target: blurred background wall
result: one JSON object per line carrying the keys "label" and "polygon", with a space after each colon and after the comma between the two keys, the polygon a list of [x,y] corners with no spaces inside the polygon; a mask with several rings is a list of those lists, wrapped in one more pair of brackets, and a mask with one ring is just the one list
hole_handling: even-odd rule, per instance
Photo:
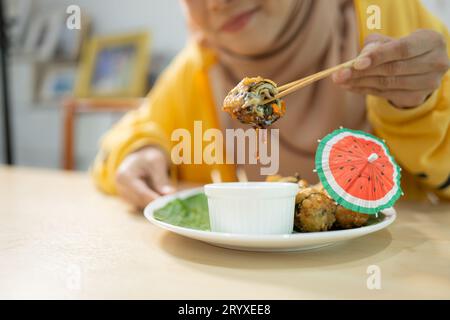
{"label": "blurred background wall", "polygon": [[186,31],[184,19],[178,0],[68,0],[35,0],[43,10],[50,7],[66,7],[73,4],[79,5],[81,9],[89,14],[94,24],[95,34],[111,34],[146,29],[152,32],[153,39],[153,50],[158,51],[167,52],[173,55],[182,48],[185,42],[186,36]]}
{"label": "blurred background wall", "polygon": [[[82,14],[86,13],[91,18],[91,35],[111,35],[146,30],[152,33],[150,73],[149,82],[153,82],[163,68],[184,45],[187,38],[185,23],[178,0],[31,0],[33,7],[30,17],[56,9],[64,10],[67,6],[75,4],[81,7]],[[63,125],[61,100],[49,101],[39,101],[36,97],[37,76],[40,71],[33,53],[24,55],[13,51],[9,59],[10,91],[15,165],[57,168],[61,168],[61,153]],[[122,115],[114,113],[87,114],[78,117],[76,122],[75,157],[76,169],[86,170],[96,154],[99,137]],[[450,26],[450,0],[423,0],[426,6]],[[4,162],[4,152],[3,139],[0,139],[0,162]],[[19,0],[5,0],[11,3]],[[0,131],[3,125],[0,120]]]}
{"label": "blurred background wall", "polygon": [[450,27],[450,1],[446,0],[422,0],[422,3],[429,9],[438,17],[443,21],[445,22],[448,27]]}
{"label": "blurred background wall", "polygon": [[[96,35],[112,35],[147,30],[151,32],[151,53],[153,65],[151,68],[158,73],[170,60],[185,44],[187,34],[184,20],[178,0],[30,0],[33,4],[33,12],[37,15],[43,12],[59,8],[65,9],[69,5],[75,4],[80,6],[82,14],[88,13],[91,23],[91,34]],[[26,166],[34,166],[56,168],[61,166],[62,124],[61,101],[49,102],[40,102],[34,100],[34,81],[36,74],[35,60],[33,56],[24,56],[20,54],[13,54],[10,58],[9,74],[10,78],[10,99],[12,110],[12,120],[15,164]],[[115,114],[102,114],[82,115],[76,120],[75,159],[77,169],[87,169],[96,152],[99,138],[121,115]],[[2,138],[0,141],[0,161],[4,161],[4,151]]]}

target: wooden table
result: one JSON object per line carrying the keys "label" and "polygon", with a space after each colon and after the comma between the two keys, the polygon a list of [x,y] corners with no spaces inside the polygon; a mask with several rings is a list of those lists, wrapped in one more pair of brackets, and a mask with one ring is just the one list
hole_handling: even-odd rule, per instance
{"label": "wooden table", "polygon": [[[99,194],[86,174],[4,168],[0,169],[0,298],[116,298],[197,299],[201,298],[264,299],[393,298],[450,298],[450,205],[399,204],[399,219],[388,229],[350,242],[320,250],[301,253],[283,253],[275,254],[242,252],[218,248],[196,241],[187,239],[156,228],[147,221],[142,214],[134,213],[118,199]],[[378,266],[381,273],[381,290],[368,290],[367,285],[367,268],[372,265]]]}

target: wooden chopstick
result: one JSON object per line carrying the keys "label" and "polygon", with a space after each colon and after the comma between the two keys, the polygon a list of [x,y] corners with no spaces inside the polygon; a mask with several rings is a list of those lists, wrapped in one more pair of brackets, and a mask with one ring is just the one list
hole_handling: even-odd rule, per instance
{"label": "wooden chopstick", "polygon": [[265,101],[261,104],[266,104],[285,96],[304,87],[329,76],[335,72],[343,68],[352,67],[356,59],[354,59],[344,63],[309,76],[289,83],[278,87],[279,93],[275,97]]}
{"label": "wooden chopstick", "polygon": [[[248,182],[248,179],[245,170],[242,168],[237,168],[236,171],[236,175],[239,182]],[[222,178],[219,170],[217,169],[213,169],[210,173],[212,182],[215,183],[220,183],[222,182]]]}
{"label": "wooden chopstick", "polygon": [[244,169],[242,168],[237,168],[236,171],[236,175],[239,182],[248,182],[248,178],[246,173]]}
{"label": "wooden chopstick", "polygon": [[210,173],[212,182],[215,183],[221,183],[222,181],[222,179],[220,171],[217,169],[212,169]]}

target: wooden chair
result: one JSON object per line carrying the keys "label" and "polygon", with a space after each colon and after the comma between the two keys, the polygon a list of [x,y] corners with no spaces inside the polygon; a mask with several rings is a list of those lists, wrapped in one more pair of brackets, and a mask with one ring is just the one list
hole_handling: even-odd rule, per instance
{"label": "wooden chair", "polygon": [[66,100],[63,102],[64,116],[64,133],[62,151],[62,167],[66,170],[74,170],[75,166],[74,154],[75,128],[75,122],[77,115],[85,113],[103,113],[126,112],[137,108],[147,99],[143,98],[123,98],[119,99],[109,98],[102,98],[80,99],[71,98]]}

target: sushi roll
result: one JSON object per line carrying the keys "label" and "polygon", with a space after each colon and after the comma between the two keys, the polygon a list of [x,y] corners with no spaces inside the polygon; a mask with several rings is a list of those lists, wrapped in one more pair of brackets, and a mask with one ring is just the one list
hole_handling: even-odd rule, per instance
{"label": "sushi roll", "polygon": [[250,125],[256,128],[266,128],[273,124],[285,114],[285,105],[284,101],[277,99],[265,104],[264,101],[272,99],[278,94],[277,85],[272,81],[258,76],[253,78],[244,78],[225,98],[222,110],[228,113],[234,118],[238,120],[242,123]]}

